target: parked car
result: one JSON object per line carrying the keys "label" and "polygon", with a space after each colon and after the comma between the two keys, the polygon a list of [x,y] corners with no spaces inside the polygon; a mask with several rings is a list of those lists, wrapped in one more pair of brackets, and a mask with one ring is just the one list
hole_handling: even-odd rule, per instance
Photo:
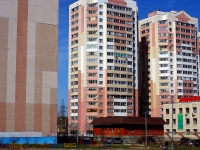
{"label": "parked car", "polygon": [[198,139],[196,140],[194,140],[194,144],[192,144],[196,147],[199,147],[200,145],[200,140]]}
{"label": "parked car", "polygon": [[109,139],[111,138],[109,137],[105,137],[103,138],[102,138],[101,142],[104,143]]}
{"label": "parked car", "polygon": [[190,146],[188,145],[193,146],[194,144],[194,140],[192,140],[188,138],[181,138],[177,143],[179,146],[183,145],[186,146]]}
{"label": "parked car", "polygon": [[105,141],[106,144],[123,144],[123,142],[122,138],[117,138],[119,137],[115,138],[111,138]]}

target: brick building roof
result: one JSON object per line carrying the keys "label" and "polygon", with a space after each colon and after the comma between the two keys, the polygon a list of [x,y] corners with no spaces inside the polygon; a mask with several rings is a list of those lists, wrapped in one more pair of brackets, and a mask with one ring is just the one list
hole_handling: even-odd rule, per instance
{"label": "brick building roof", "polygon": [[[93,119],[93,122],[92,120],[91,124],[96,125],[102,125],[117,124],[145,124],[145,117],[124,117],[121,116],[117,117],[102,117]],[[147,120],[148,124],[166,124],[166,122],[162,119],[164,118],[154,117],[147,117]]]}

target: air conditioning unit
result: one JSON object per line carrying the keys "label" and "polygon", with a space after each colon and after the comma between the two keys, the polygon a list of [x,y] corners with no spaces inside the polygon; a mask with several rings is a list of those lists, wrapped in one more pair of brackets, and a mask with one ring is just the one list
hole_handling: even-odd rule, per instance
{"label": "air conditioning unit", "polygon": [[186,117],[188,114],[189,113],[185,113]]}
{"label": "air conditioning unit", "polygon": [[196,115],[194,114],[196,113],[192,112],[192,116]]}

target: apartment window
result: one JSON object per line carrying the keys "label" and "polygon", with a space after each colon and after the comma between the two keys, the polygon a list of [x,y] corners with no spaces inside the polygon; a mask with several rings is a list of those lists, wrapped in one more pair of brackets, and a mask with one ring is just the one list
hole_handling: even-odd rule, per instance
{"label": "apartment window", "polygon": [[110,128],[110,132],[114,132],[114,128]]}
{"label": "apartment window", "polygon": [[99,12],[99,15],[103,15],[103,12]]}
{"label": "apartment window", "polygon": [[193,118],[193,124],[197,124],[197,118]]}
{"label": "apartment window", "polygon": [[99,22],[103,22],[103,19],[101,18],[100,17]]}
{"label": "apartment window", "polygon": [[103,81],[99,81],[99,85],[102,85],[103,83]]}
{"label": "apartment window", "polygon": [[118,128],[118,132],[120,132],[120,128]]}
{"label": "apartment window", "polygon": [[[100,38],[99,43],[102,43],[104,41],[101,39]],[[99,49],[102,50],[103,48],[103,46],[99,46]]]}
{"label": "apartment window", "polygon": [[197,129],[193,129],[194,133],[197,133]]}
{"label": "apartment window", "polygon": [[190,124],[190,120],[188,119],[186,119],[186,124]]}
{"label": "apartment window", "polygon": [[176,134],[176,129],[173,129],[173,134]]}
{"label": "apartment window", "polygon": [[99,28],[102,29],[103,29],[103,25],[99,25]]}
{"label": "apartment window", "polygon": [[169,124],[169,119],[166,119],[166,123]]}
{"label": "apartment window", "polygon": [[103,32],[99,32],[99,35],[102,36],[103,36]]}
{"label": "apartment window", "polygon": [[186,135],[190,135],[190,129],[186,129]]}
{"label": "apartment window", "polygon": [[166,109],[166,114],[169,114],[169,109]]}
{"label": "apartment window", "polygon": [[181,115],[182,112],[182,108],[179,108],[179,112]]}
{"label": "apartment window", "polygon": [[197,113],[197,107],[193,107],[193,113]]}
{"label": "apartment window", "polygon": [[103,103],[101,102],[100,101],[99,106],[103,106]]}
{"label": "apartment window", "polygon": [[103,112],[103,110],[99,110],[99,113],[102,114]]}
{"label": "apartment window", "polygon": [[106,129],[104,128],[102,128],[102,132],[106,132]]}
{"label": "apartment window", "polygon": [[176,124],[176,119],[173,119],[173,124]]}
{"label": "apartment window", "polygon": [[189,108],[186,108],[186,113],[189,113]]}
{"label": "apartment window", "polygon": [[99,70],[102,71],[103,71],[103,67],[99,67]]}
{"label": "apartment window", "polygon": [[99,95],[99,99],[103,99],[103,95]]}
{"label": "apartment window", "polygon": [[103,8],[103,5],[99,5],[99,8]]}
{"label": "apartment window", "polygon": [[99,74],[99,78],[103,78],[103,74]]}
{"label": "apartment window", "polygon": [[103,92],[103,88],[99,88],[99,92]]}
{"label": "apartment window", "polygon": [[103,57],[103,53],[99,53],[99,56],[102,57]]}

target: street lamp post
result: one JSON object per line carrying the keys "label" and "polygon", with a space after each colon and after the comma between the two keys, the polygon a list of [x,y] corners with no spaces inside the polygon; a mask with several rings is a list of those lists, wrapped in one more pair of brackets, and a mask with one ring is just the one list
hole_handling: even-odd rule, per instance
{"label": "street lamp post", "polygon": [[152,110],[148,110],[150,111],[145,111],[145,146],[147,146],[147,118],[146,113],[149,112],[154,111]]}

